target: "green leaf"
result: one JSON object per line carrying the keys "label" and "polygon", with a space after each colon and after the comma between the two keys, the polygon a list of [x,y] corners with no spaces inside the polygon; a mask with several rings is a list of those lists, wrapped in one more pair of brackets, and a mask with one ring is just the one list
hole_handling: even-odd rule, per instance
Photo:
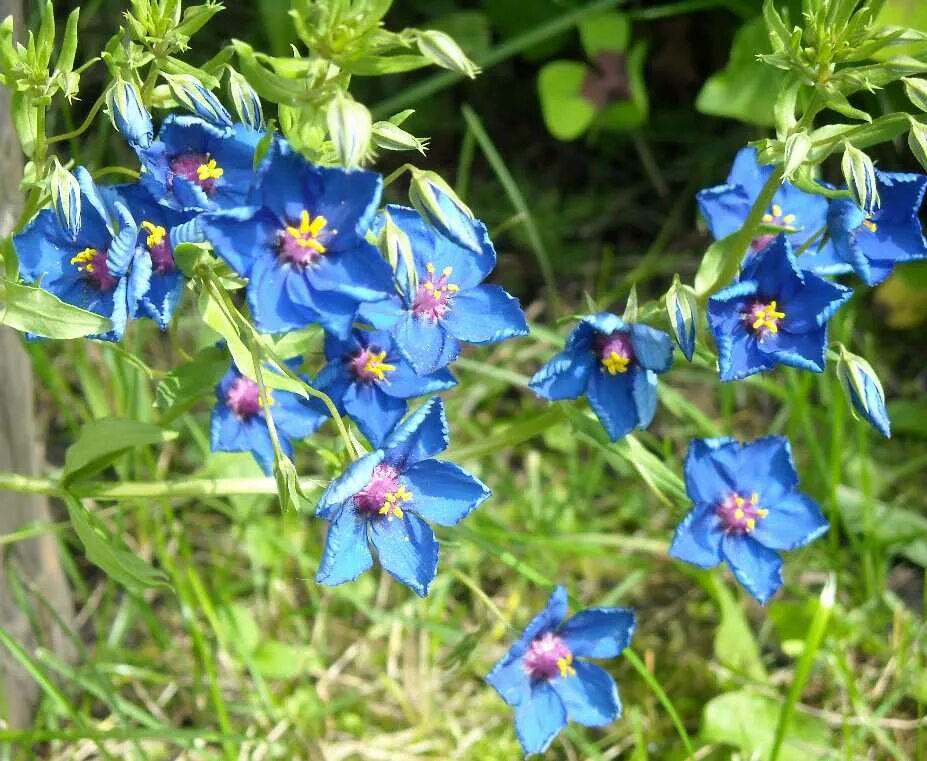
{"label": "green leaf", "polygon": [[582,46],[588,58],[593,58],[598,52],[623,52],[627,47],[630,36],[630,23],[627,15],[614,12],[609,12],[584,18],[579,22],[578,27]]}
{"label": "green leaf", "polygon": [[36,42],[38,57],[39,61],[43,68],[47,68],[53,50],[55,38],[55,27],[54,8],[51,0],[47,0],[44,9],[41,13],[41,20]]}
{"label": "green leaf", "polygon": [[[779,700],[744,689],[722,694],[712,699],[704,706],[701,727],[701,739],[707,742],[716,742],[736,747],[747,755],[754,754],[759,758],[767,758],[772,746],[779,712]],[[788,735],[779,755],[779,761],[813,761],[831,758],[831,734],[826,724],[820,719],[804,714],[798,714],[793,717]]]}
{"label": "green leaf", "polygon": [[[837,503],[844,523],[848,531],[860,534],[893,553],[904,557],[923,568],[927,568],[927,518],[911,510],[877,501],[873,502],[871,519],[867,522],[864,512],[864,497],[860,492],[839,485]],[[920,416],[922,420],[926,411],[922,406],[920,410],[889,404],[889,410],[896,432],[905,415]],[[865,534],[868,526],[870,534]]]}
{"label": "green leaf", "polygon": [[233,39],[232,44],[239,58],[238,70],[261,97],[275,103],[294,106],[306,97],[306,86],[303,80],[288,79],[268,70],[257,61],[253,49],[247,44]]}
{"label": "green leaf", "polygon": [[572,61],[553,61],[543,66],[538,76],[538,89],[544,121],[549,131],[555,138],[566,141],[579,137],[591,125],[596,113],[596,107],[581,94],[582,84],[590,70],[585,64]]}
{"label": "green leaf", "polygon": [[714,291],[717,285],[724,285],[717,282],[723,272],[727,270],[726,263],[734,257],[742,257],[745,252],[735,250],[733,246],[738,236],[739,231],[711,244],[703,257],[695,276],[694,285],[697,296],[701,299]]}
{"label": "green leaf", "polygon": [[113,326],[109,319],[66,303],[49,292],[37,287],[1,280],[0,285],[0,322],[17,330],[48,338],[59,339],[69,339],[109,332]]}
{"label": "green leaf", "polygon": [[176,438],[178,434],[153,424],[132,420],[113,418],[106,418],[88,422],[81,428],[78,438],[66,451],[62,480],[66,484],[93,474],[106,467],[128,450],[145,445],[162,443]]}
{"label": "green leaf", "polygon": [[192,360],[174,369],[157,386],[155,394],[155,406],[165,411],[165,416],[172,417],[171,412],[187,409],[201,397],[209,394],[229,367],[229,356],[223,349],[216,347],[209,347],[197,353]]}
{"label": "green leaf", "polygon": [[710,591],[719,605],[720,623],[715,633],[714,642],[714,651],[720,663],[735,672],[758,682],[766,682],[768,677],[762,661],[760,649],[743,609],[729,589],[721,581],[717,574],[710,574]]}
{"label": "green leaf", "polygon": [[60,50],[56,64],[56,70],[65,74],[69,74],[72,70],[77,47],[77,30],[80,8],[78,7],[73,10],[68,16]]}
{"label": "green leaf", "polygon": [[23,92],[16,90],[11,94],[11,115],[23,153],[29,158],[33,156],[38,128],[36,120],[35,106],[33,100]]}
{"label": "green leaf", "polygon": [[300,676],[305,676],[307,668],[320,665],[316,654],[312,647],[305,645],[294,645],[276,640],[265,640],[256,648],[252,654],[253,661],[257,669],[262,675],[272,679],[289,679]]}
{"label": "green leaf", "polygon": [[221,3],[210,3],[204,5],[192,6],[185,8],[181,22],[174,30],[176,32],[186,36],[191,37],[199,31],[217,13],[224,9]]}
{"label": "green leaf", "polygon": [[73,496],[65,492],[64,498],[72,524],[85,550],[88,560],[102,570],[110,577],[130,591],[140,594],[146,589],[154,587],[171,588],[168,579],[164,572],[156,569],[120,544],[116,538],[108,533],[100,522]]}

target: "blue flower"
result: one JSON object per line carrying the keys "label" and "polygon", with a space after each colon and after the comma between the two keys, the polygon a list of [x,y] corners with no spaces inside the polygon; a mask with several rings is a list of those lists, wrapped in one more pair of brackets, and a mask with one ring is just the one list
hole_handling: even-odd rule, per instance
{"label": "blue flower", "polygon": [[635,628],[635,617],[633,611],[616,608],[592,608],[581,611],[564,623],[567,611],[567,595],[563,586],[557,586],[544,609],[532,620],[522,635],[486,677],[487,681],[515,711],[516,733],[526,755],[544,752],[569,720],[591,727],[605,726],[621,716],[621,705],[614,680],[603,668],[576,658],[608,659],[617,657],[628,647]]}
{"label": "blue flower", "polygon": [[[216,388],[217,401],[211,417],[211,450],[219,452],[238,452],[249,451],[267,475],[273,474],[274,452],[257,383],[241,374],[233,364]],[[325,421],[328,417],[317,404],[294,393],[275,389],[267,389],[271,399],[271,412],[282,450],[290,458],[293,453],[292,440],[310,437]],[[301,363],[298,358],[287,362],[294,370]]]}
{"label": "blue flower", "polygon": [[355,579],[372,566],[371,543],[378,552],[380,563],[387,572],[421,596],[425,597],[436,573],[439,551],[434,534],[426,520],[442,525],[456,525],[492,493],[484,484],[452,463],[431,459],[434,455],[445,450],[448,444],[448,430],[442,401],[436,398],[429,401],[396,427],[382,447],[352,463],[342,475],[331,483],[321,498],[315,515],[331,522],[316,582],[332,586]]}
{"label": "blue flower", "polygon": [[179,116],[172,114],[165,119],[155,141],[148,146],[134,145],[143,166],[141,181],[152,196],[172,208],[184,210],[211,210],[237,207],[244,204],[252,182],[255,149],[263,134],[240,124],[230,127],[218,126],[193,116]]}
{"label": "blue flower", "polygon": [[457,384],[449,370],[442,369],[425,376],[419,376],[396,349],[390,335],[383,331],[368,332],[354,329],[346,341],[329,334],[326,339],[325,352],[328,363],[320,372],[316,380],[316,388],[330,396],[341,414],[349,414],[374,447],[378,447],[407,411],[408,399],[445,390]]}
{"label": "blue flower", "polygon": [[457,244],[434,229],[413,209],[388,205],[387,211],[393,222],[409,239],[415,271],[410,277],[404,260],[400,260],[397,273],[399,296],[374,304],[364,305],[359,314],[378,328],[390,330],[399,349],[419,374],[427,374],[446,366],[459,355],[460,343],[489,344],[528,334],[528,327],[518,301],[498,286],[481,284],[495,266],[496,254],[484,224],[477,221],[472,222],[474,230],[478,233],[481,247],[478,253]]}
{"label": "blue flower", "polygon": [[144,267],[133,266],[138,229],[130,212],[122,202],[110,203],[111,199],[97,188],[86,169],[80,167],[74,172],[80,187],[81,213],[75,235],[63,226],[52,209],[42,210],[23,232],[12,237],[20,263],[20,272],[24,281],[41,287],[69,304],[94,312],[112,320],[113,330],[99,337],[108,340],[121,340],[131,308],[149,289],[148,273]]}
{"label": "blue flower", "polygon": [[840,306],[852,296],[851,290],[799,269],[786,236],[780,234],[774,243],[749,260],[736,281],[710,298],[708,302],[708,321],[717,342],[721,380],[727,381],[740,379],[782,364],[817,372],[824,372],[827,341],[827,323]]}
{"label": "blue flower", "polygon": [[[698,205],[714,238],[719,240],[739,230],[742,226],[753,204],[773,170],[771,166],[758,165],[756,149],[746,147],[738,152],[725,184],[700,191],[697,196]],[[798,249],[827,226],[829,204],[825,197],[804,192],[788,182],[783,182],[762,220],[765,224],[795,228],[796,232],[786,233],[794,248]],[[849,271],[849,265],[835,253],[832,241],[828,240],[822,245],[815,241],[798,259],[800,268],[822,274],[837,274]],[[764,233],[752,241],[750,253],[759,253],[772,243],[776,236]]]}
{"label": "blue flower", "polygon": [[895,264],[927,258],[927,248],[918,214],[927,190],[927,175],[881,172],[876,170],[876,184],[882,205],[870,213],[864,211],[852,200],[836,200],[831,203],[828,219],[829,230],[838,257],[871,287],[887,279]]}
{"label": "blue flower", "polygon": [[827,531],[828,525],[817,504],[797,489],[798,479],[787,438],[771,436],[746,444],[728,438],[696,439],[691,442],[685,465],[686,489],[694,506],[677,529],[669,552],[671,556],[702,568],[711,568],[725,560],[737,580],[763,605],[782,585],[780,551],[797,549],[810,543]]}
{"label": "blue flower", "polygon": [[668,371],[672,364],[673,345],[669,336],[663,332],[642,324],[627,324],[613,313],[599,313],[584,318],[567,339],[564,351],[556,355],[534,375],[529,385],[540,397],[553,401],[577,398],[584,394],[613,442],[637,428],[646,428],[654,417],[657,400],[657,375]]}
{"label": "blue flower", "polygon": [[376,173],[314,166],[292,150],[284,140],[276,141],[260,167],[246,208],[204,215],[200,220],[202,230],[217,252],[238,274],[249,278],[247,299],[258,328],[271,333],[297,329],[316,322],[343,339],[348,337],[359,302],[384,299],[393,289],[392,272],[375,248],[364,239],[380,201],[383,180]]}

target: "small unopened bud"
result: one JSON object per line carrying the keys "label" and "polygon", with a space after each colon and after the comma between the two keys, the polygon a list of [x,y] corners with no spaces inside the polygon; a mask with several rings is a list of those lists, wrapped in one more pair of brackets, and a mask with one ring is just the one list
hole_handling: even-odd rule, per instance
{"label": "small unopened bud", "polygon": [[454,39],[444,32],[433,30],[419,31],[416,38],[420,53],[435,64],[473,79],[480,71],[479,67],[469,59]]}
{"label": "small unopened bud", "polygon": [[186,108],[211,123],[223,126],[231,126],[232,122],[231,116],[214,94],[203,85],[196,77],[186,74],[175,75],[162,73],[175,99]]}
{"label": "small unopened bud", "polygon": [[881,205],[876,183],[875,169],[872,160],[863,152],[846,142],[841,166],[847,186],[857,204],[865,211],[871,211]]}
{"label": "small unopened bud", "polygon": [[809,136],[804,132],[796,132],[788,137],[785,143],[784,152],[784,162],[783,175],[786,180],[791,179],[795,173],[802,165],[806,159],[812,147],[812,142]]}
{"label": "small unopened bud", "polygon": [[927,126],[919,122],[912,120],[908,135],[908,144],[911,151],[924,169],[927,169]]}
{"label": "small unopened bud", "polygon": [[264,126],[264,119],[261,101],[256,92],[242,75],[233,69],[229,68],[229,91],[232,103],[241,122],[254,130],[261,130]]}
{"label": "small unopened bud", "polygon": [[863,358],[851,353],[841,346],[839,359],[837,365],[837,376],[847,396],[853,414],[856,419],[864,418],[886,438],[890,437],[890,422],[886,407],[884,391],[880,381],[872,366]]}
{"label": "small unopened bud", "polygon": [[57,158],[53,158],[54,166],[49,178],[49,187],[54,211],[60,223],[70,234],[72,238],[76,238],[81,229],[81,193],[78,181],[73,174],[62,166]]}
{"label": "small unopened bud", "polygon": [[907,97],[912,104],[922,111],[927,111],[927,80],[920,78],[903,77],[902,79]]}
{"label": "small unopened bud", "polygon": [[394,272],[400,273],[400,262],[405,272],[408,283],[409,292],[414,293],[417,288],[417,273],[410,240],[408,236],[393,220],[388,210],[383,210],[383,217],[384,223],[376,243],[381,253],[390,265]]}
{"label": "small unopened bud", "polygon": [[327,114],[327,123],[329,134],[340,162],[346,169],[353,169],[361,166],[369,157],[372,132],[372,121],[370,113],[364,105],[344,95],[339,95],[333,99],[329,106]]}
{"label": "small unopened bud", "polygon": [[415,150],[424,155],[428,144],[428,138],[418,138],[390,121],[380,121],[373,124],[373,140],[377,146],[386,150],[398,151],[403,150]]}
{"label": "small unopened bud", "polygon": [[143,148],[150,147],[154,134],[151,116],[143,104],[140,92],[134,83],[124,80],[118,79],[107,92],[107,108],[112,122],[117,131],[126,138],[131,145]]}
{"label": "small unopened bud", "polygon": [[455,243],[478,254],[482,252],[482,244],[475,225],[473,212],[459,198],[450,186],[436,172],[411,168],[412,179],[409,194],[410,201],[415,209],[435,228]]}
{"label": "small unopened bud", "polygon": [[665,306],[670,325],[677,343],[687,360],[691,362],[693,357],[695,346],[698,309],[696,295],[694,289],[681,283],[677,274],[671,287],[665,296]]}

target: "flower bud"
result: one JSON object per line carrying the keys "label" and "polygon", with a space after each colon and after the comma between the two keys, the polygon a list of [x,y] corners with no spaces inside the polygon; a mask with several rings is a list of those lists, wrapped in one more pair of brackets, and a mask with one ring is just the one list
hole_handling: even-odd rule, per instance
{"label": "flower bud", "polygon": [[387,209],[383,213],[384,223],[377,242],[378,248],[383,256],[387,260],[394,272],[399,273],[401,262],[408,282],[408,291],[414,293],[418,286],[416,269],[409,237],[393,220]]}
{"label": "flower bud", "polygon": [[802,165],[807,158],[812,146],[812,142],[806,132],[796,132],[788,137],[785,142],[784,153],[784,160],[783,177],[787,180],[791,179],[795,173]]}
{"label": "flower bud", "polygon": [[151,115],[143,104],[140,92],[134,83],[122,79],[118,79],[107,92],[107,108],[112,122],[117,131],[126,138],[131,145],[143,148],[149,147],[152,142],[154,133]]}
{"label": "flower bud", "polygon": [[373,140],[377,146],[386,150],[415,150],[424,155],[427,147],[428,139],[424,138],[420,139],[390,121],[380,121],[373,124]]}
{"label": "flower bud", "polygon": [[412,180],[409,193],[410,202],[423,218],[444,235],[459,245],[478,254],[482,252],[482,244],[477,232],[472,211],[459,198],[450,186],[436,172],[411,168]]}
{"label": "flower bud", "polygon": [[443,32],[431,30],[417,32],[416,39],[420,53],[433,63],[439,66],[461,74],[472,79],[479,73],[480,69],[475,63],[468,58],[453,38]]}
{"label": "flower bud", "polygon": [[70,234],[72,238],[76,238],[81,228],[81,193],[78,181],[71,172],[66,169],[54,158],[54,167],[49,178],[49,187],[54,211],[60,223]]}
{"label": "flower bud", "polygon": [[256,92],[242,75],[233,69],[229,68],[229,91],[232,102],[240,121],[253,130],[261,130],[264,126],[264,119],[261,101]]}
{"label": "flower bud", "polygon": [[232,126],[231,116],[214,94],[210,91],[194,76],[187,74],[181,74],[175,75],[162,73],[175,99],[186,108],[209,122],[222,126]]}
{"label": "flower bud", "polygon": [[881,205],[876,183],[875,170],[872,160],[863,152],[846,142],[841,166],[848,188],[857,204],[865,211],[870,211]]}
{"label": "flower bud", "polygon": [[909,148],[922,167],[927,169],[927,126],[916,121],[912,120],[908,135],[908,142]]}
{"label": "flower bud", "polygon": [[669,321],[671,327],[677,343],[687,360],[691,362],[694,353],[696,336],[696,323],[698,312],[697,300],[694,289],[681,283],[677,274],[671,287],[665,296],[665,306]]}
{"label": "flower bud", "polygon": [[369,156],[372,133],[372,121],[370,113],[364,105],[344,95],[338,95],[329,105],[327,116],[328,130],[340,163],[347,169],[359,168]]}
{"label": "flower bud", "polygon": [[921,78],[903,77],[902,79],[907,97],[912,104],[922,111],[927,111],[927,80]]}
{"label": "flower bud", "polygon": [[837,376],[847,396],[855,419],[864,418],[886,438],[890,438],[890,422],[886,408],[884,392],[879,379],[871,365],[863,358],[849,352],[841,346],[839,359],[837,365]]}

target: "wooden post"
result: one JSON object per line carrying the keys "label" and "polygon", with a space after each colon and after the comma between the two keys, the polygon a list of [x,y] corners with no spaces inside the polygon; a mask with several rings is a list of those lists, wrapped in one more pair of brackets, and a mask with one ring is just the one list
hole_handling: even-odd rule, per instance
{"label": "wooden post", "polygon": [[[28,540],[0,546],[0,623],[29,654],[40,644],[67,659],[73,649],[45,604],[26,590],[32,611],[24,610],[13,596],[9,579],[12,572],[37,590],[66,622],[73,618],[71,596],[62,568],[54,535],[45,534]],[[0,470],[37,476],[41,471],[41,451],[35,423],[31,365],[16,332],[0,327]],[[20,203],[18,180],[22,175],[21,152],[10,117],[8,91],[0,92],[0,174],[4,179],[0,184],[0,229],[4,235],[9,233],[15,221]],[[39,695],[38,685],[4,648],[0,647],[0,716],[9,727],[29,726]],[[51,520],[46,497],[0,492],[0,535],[6,535],[29,523]],[[18,31],[22,29],[22,0],[0,0],[0,20],[13,13]]]}

